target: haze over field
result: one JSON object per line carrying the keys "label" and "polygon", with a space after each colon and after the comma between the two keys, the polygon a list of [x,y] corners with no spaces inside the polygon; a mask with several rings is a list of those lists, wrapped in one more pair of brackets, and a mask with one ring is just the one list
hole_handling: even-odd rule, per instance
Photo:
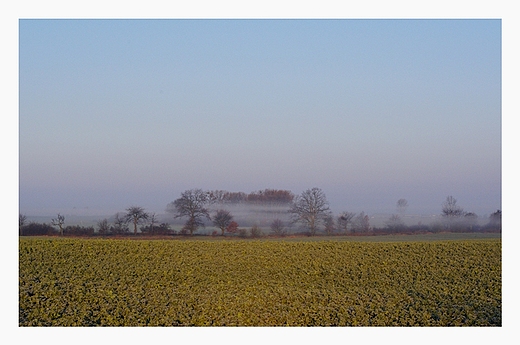
{"label": "haze over field", "polygon": [[250,192],[267,188],[286,189],[296,194],[316,186],[324,191],[334,212],[394,213],[397,199],[406,198],[409,214],[439,214],[445,197],[452,194],[464,209],[482,216],[501,208],[501,20],[19,20],[19,125],[20,213],[43,217],[57,213],[82,215],[113,214],[135,204],[160,213],[185,190],[194,188]]}

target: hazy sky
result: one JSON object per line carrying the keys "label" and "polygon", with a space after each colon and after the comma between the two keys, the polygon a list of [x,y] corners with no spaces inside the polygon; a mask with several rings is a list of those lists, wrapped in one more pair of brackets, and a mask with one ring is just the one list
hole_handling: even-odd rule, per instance
{"label": "hazy sky", "polygon": [[296,194],[315,186],[324,190],[333,210],[373,213],[392,213],[399,198],[408,199],[408,213],[438,214],[447,195],[453,195],[464,209],[484,216],[501,208],[501,20],[19,20],[19,168],[20,212],[30,215],[89,213],[111,214],[135,204],[160,213],[186,189],[197,188],[249,192],[266,188],[289,189]]}

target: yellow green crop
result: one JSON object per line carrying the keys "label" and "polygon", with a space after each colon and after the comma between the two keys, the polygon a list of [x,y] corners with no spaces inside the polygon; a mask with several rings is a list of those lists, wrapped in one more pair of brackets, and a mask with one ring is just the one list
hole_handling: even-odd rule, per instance
{"label": "yellow green crop", "polygon": [[314,242],[254,241],[216,241],[41,239],[21,239],[19,250],[19,326],[501,326],[501,240],[372,243],[321,241]]}

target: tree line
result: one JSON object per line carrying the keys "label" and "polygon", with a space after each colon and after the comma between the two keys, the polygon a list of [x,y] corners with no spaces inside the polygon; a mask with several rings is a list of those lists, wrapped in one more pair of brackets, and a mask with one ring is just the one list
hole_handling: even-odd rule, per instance
{"label": "tree line", "polygon": [[295,196],[291,191],[287,190],[269,189],[254,191],[247,194],[243,192],[231,192],[223,190],[215,190],[206,192],[208,195],[209,201],[220,203],[230,203],[234,204],[239,203],[268,204],[288,204],[292,202]]}
{"label": "tree line", "polygon": [[[175,231],[168,223],[159,223],[156,213],[147,213],[142,206],[129,206],[124,213],[116,213],[112,224],[106,218],[98,222],[97,227],[65,226],[65,217],[60,214],[51,221],[51,225],[31,222],[27,224],[25,215],[19,214],[19,234],[24,236],[39,235],[77,235],[81,236],[138,234],[138,225],[141,235],[192,235],[209,222],[220,231],[222,237],[227,233],[242,237],[260,237],[264,235],[258,225],[253,225],[249,230],[240,228],[230,211],[225,209],[225,205],[243,197],[241,202],[266,203],[282,203],[287,205],[290,219],[287,224],[279,219],[274,219],[270,225],[271,233],[276,236],[286,236],[290,228],[296,227],[298,233],[313,236],[319,233],[330,235],[380,234],[397,233],[450,231],[455,232],[480,231],[501,231],[501,211],[498,210],[490,215],[488,223],[484,226],[478,225],[476,213],[466,212],[457,203],[455,198],[448,196],[441,206],[443,221],[429,225],[406,226],[403,219],[408,203],[405,199],[399,199],[396,204],[396,213],[391,215],[383,228],[371,227],[369,216],[363,212],[357,213],[345,211],[334,217],[325,194],[320,188],[311,188],[296,196],[289,191],[269,189],[248,194],[222,191],[204,191],[200,189],[192,189],[182,192],[180,197],[167,205],[166,210],[174,219],[181,218],[186,220],[180,232]],[[216,210],[210,211],[210,205],[219,205]],[[211,235],[217,235],[219,231],[214,231]]]}

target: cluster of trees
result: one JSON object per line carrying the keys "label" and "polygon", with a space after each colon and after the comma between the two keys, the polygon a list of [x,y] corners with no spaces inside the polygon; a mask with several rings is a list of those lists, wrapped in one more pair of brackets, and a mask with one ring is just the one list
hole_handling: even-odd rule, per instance
{"label": "cluster of trees", "polygon": [[222,190],[215,190],[206,192],[211,202],[226,204],[227,203],[251,203],[274,204],[288,204],[292,202],[295,196],[290,190],[266,189],[265,190],[255,191],[248,194],[241,192],[230,192]]}
{"label": "cluster of trees", "polygon": [[[428,231],[428,227],[409,227],[404,224],[403,217],[409,203],[404,199],[399,199],[396,204],[397,213],[392,215],[383,229],[371,228],[369,216],[363,212],[357,214],[352,212],[344,211],[335,218],[331,210],[325,194],[320,188],[313,188],[305,191],[293,198],[288,211],[291,217],[289,226],[298,224],[302,231],[312,236],[321,231],[329,235],[336,233],[345,234],[366,234],[371,232],[378,233],[392,233],[416,231]],[[211,193],[205,192],[199,189],[194,189],[183,192],[181,197],[168,205],[167,211],[173,214],[175,218],[185,217],[187,219],[182,232],[192,234],[200,227],[204,227],[204,220],[212,221],[215,226],[221,229],[221,234],[224,235],[226,231],[240,234],[240,230],[236,226],[228,230],[228,225],[233,221],[233,217],[229,211],[220,208],[212,218],[207,206],[214,201],[211,197]],[[473,231],[482,229],[477,226],[477,216],[471,212],[464,212],[462,208],[457,205],[453,197],[449,196],[442,206],[442,212],[445,222],[441,230],[436,227],[432,231],[444,230],[449,231]],[[275,219],[270,226],[273,234],[283,236],[288,232],[286,226],[280,219]],[[488,230],[495,226],[500,231],[501,221],[501,211],[496,211],[490,218],[489,224],[484,228]],[[259,236],[259,230],[254,226],[251,230],[251,237]]]}
{"label": "cluster of trees", "polygon": [[[156,235],[167,234],[174,234],[174,232],[167,223],[158,223],[156,213],[146,213],[143,207],[136,206],[132,206],[126,209],[126,213],[116,213],[111,224],[106,218],[97,223],[97,234],[102,235],[118,235],[129,234],[133,227],[133,233],[137,235],[137,229],[138,225],[144,225],[140,227],[141,233]],[[51,220],[51,225],[43,223],[43,224],[32,222],[28,224],[26,215],[19,214],[19,234],[24,236],[43,235],[53,235],[57,234],[61,235],[88,236],[96,235],[96,228],[92,226],[81,226],[77,225],[69,226],[65,226],[65,217],[59,213],[56,218]]]}
{"label": "cluster of trees", "polygon": [[448,196],[442,206],[442,214],[445,219],[445,226],[448,231],[463,231],[467,230],[472,231],[484,229],[485,230],[495,229],[500,231],[501,227],[501,211],[498,210],[490,215],[488,223],[484,227],[480,227],[477,223],[478,217],[474,212],[465,212],[463,208],[457,205],[457,200],[451,196]]}
{"label": "cluster of trees", "polygon": [[[306,190],[296,197],[289,191],[268,189],[247,195],[248,202],[279,202],[288,203],[290,220],[288,225],[276,218],[269,226],[275,236],[286,236],[289,226],[298,225],[301,232],[312,236],[321,231],[327,235],[340,234],[401,233],[420,231],[501,231],[501,211],[498,210],[490,216],[488,224],[480,227],[477,223],[478,216],[472,212],[465,212],[462,207],[458,206],[455,198],[448,196],[442,207],[443,223],[429,226],[406,226],[403,219],[408,203],[405,199],[399,199],[396,204],[397,212],[390,217],[384,228],[371,228],[369,216],[363,212],[358,214],[345,211],[334,217],[324,192],[319,187]],[[220,235],[224,236],[226,232],[243,237],[247,236],[247,229],[240,229],[231,212],[223,208],[211,212],[209,205],[230,202],[239,193],[231,193],[223,191],[204,191],[200,188],[183,191],[180,197],[167,205],[166,211],[172,214],[174,219],[181,218],[187,219],[179,234],[193,234],[208,221],[221,231]],[[169,235],[177,233],[166,223],[159,223],[156,213],[147,213],[141,206],[132,206],[126,209],[126,213],[117,213],[112,224],[105,218],[96,225],[100,235],[119,234],[128,234],[132,230],[136,235],[139,224],[141,233],[152,235]],[[26,217],[20,214],[20,235],[47,235],[54,234],[58,231],[60,235],[93,235],[95,231],[94,227],[64,226],[65,217],[59,213],[50,225],[33,223],[26,224]],[[259,237],[263,235],[260,228],[255,225],[250,230],[250,237]]]}

